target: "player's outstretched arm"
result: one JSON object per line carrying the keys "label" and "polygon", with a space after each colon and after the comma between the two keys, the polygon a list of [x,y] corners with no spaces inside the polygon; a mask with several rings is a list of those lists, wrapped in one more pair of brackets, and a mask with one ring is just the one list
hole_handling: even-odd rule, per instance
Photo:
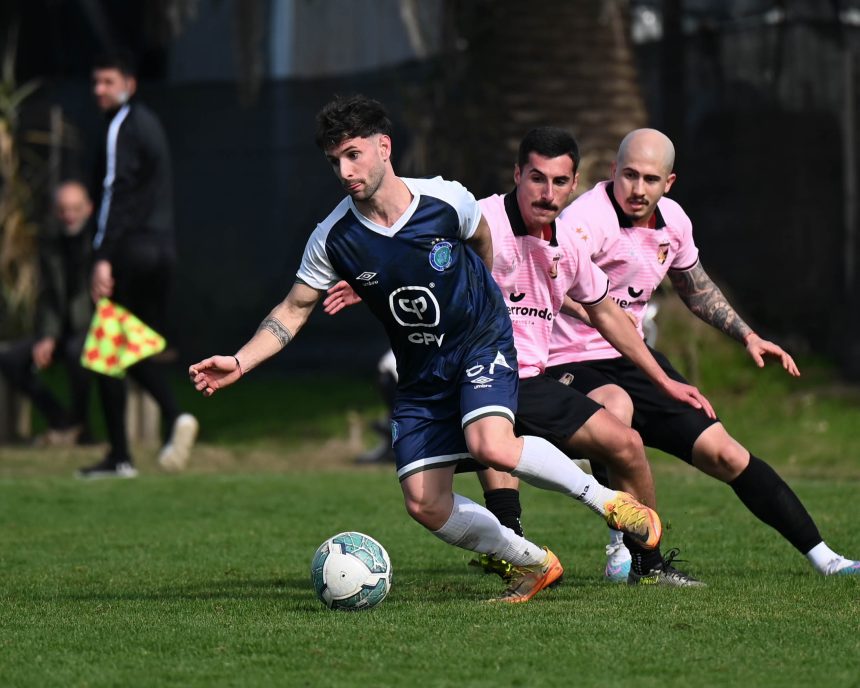
{"label": "player's outstretched arm", "polygon": [[323,302],[324,312],[329,315],[333,315],[345,308],[360,303],[361,299],[358,295],[345,280],[341,280],[327,291],[327,296]]}
{"label": "player's outstretched arm", "polygon": [[212,396],[215,392],[236,382],[245,374],[284,348],[298,332],[307,320],[320,297],[321,292],[297,281],[285,299],[263,320],[254,336],[233,356],[215,355],[189,367],[189,376],[194,387],[208,397]]}
{"label": "player's outstretched arm", "polygon": [[693,407],[702,410],[711,418],[717,418],[713,408],[707,399],[696,387],[678,382],[669,377],[653,357],[629,318],[615,302],[608,298],[593,306],[587,306],[586,309],[593,325],[609,343],[641,369],[664,393]]}
{"label": "player's outstretched arm", "polygon": [[702,320],[743,344],[758,367],[764,367],[764,356],[772,356],[779,359],[783,368],[792,376],[799,376],[799,370],[791,356],[779,346],[756,335],[737,313],[717,286],[706,273],[699,262],[692,269],[684,271],[669,271],[668,275],[676,291],[689,310]]}

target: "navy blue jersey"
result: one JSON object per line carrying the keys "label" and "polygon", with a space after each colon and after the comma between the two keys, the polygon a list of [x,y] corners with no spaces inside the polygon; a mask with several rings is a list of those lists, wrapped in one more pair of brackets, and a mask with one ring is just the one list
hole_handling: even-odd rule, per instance
{"label": "navy blue jersey", "polygon": [[315,230],[308,243],[297,276],[300,281],[322,291],[344,278],[384,325],[397,361],[400,392],[413,397],[429,397],[451,393],[449,384],[458,381],[464,362],[472,351],[512,342],[512,327],[501,293],[483,262],[464,242],[474,234],[482,215],[472,194],[458,183],[437,179],[402,179],[414,195],[411,205],[391,228],[380,226],[362,215],[348,196]]}

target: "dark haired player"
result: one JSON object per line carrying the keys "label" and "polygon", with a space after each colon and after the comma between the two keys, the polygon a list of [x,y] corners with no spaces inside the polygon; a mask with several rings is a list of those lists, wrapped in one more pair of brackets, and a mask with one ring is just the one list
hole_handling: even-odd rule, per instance
{"label": "dark haired player", "polygon": [[[422,180],[396,177],[391,162],[391,124],[381,104],[360,95],[332,101],[317,114],[317,142],[348,195],[316,229],[309,240],[294,284],[282,303],[275,307],[252,338],[233,356],[213,356],[189,367],[194,388],[208,396],[233,383],[288,344],[304,324],[322,294],[344,278],[386,328],[400,375],[391,425],[398,473],[408,513],[445,543],[505,559],[515,566],[515,576],[498,601],[521,603],[559,580],[564,572],[556,556],[501,525],[488,510],[452,491],[454,470],[460,461],[471,457],[488,466],[514,474],[532,484],[563,493],[586,504],[609,522],[652,547],[659,541],[661,527],[655,513],[626,494],[604,488],[548,442],[534,436],[514,437],[513,426],[518,384],[516,357],[509,316],[487,266],[492,261],[489,231],[473,196],[459,184],[440,179]],[[493,384],[476,382],[481,370]]]}

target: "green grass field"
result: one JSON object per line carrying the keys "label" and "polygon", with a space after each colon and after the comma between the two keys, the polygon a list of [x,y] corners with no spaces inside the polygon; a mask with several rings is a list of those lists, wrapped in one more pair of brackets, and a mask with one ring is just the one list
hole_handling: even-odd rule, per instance
{"label": "green grass field", "polygon": [[[468,553],[443,544],[406,517],[393,469],[351,467],[347,415],[356,408],[366,420],[381,411],[367,381],[287,381],[261,371],[213,400],[194,399],[184,385],[178,388],[203,424],[202,442],[186,475],[159,475],[152,447],[136,451],[142,477],[132,481],[83,483],[72,478],[73,468],[99,457],[102,448],[49,451],[3,447],[0,462],[0,686],[522,686],[555,685],[860,686],[860,580],[820,578],[788,544],[746,512],[728,487],[697,474],[675,459],[654,455],[661,515],[669,526],[663,548],[681,547],[684,567],[710,584],[698,590],[643,589],[605,584],[601,579],[606,530],[596,516],[560,496],[524,487],[524,525],[532,539],[552,546],[567,568],[564,585],[523,606],[501,607],[481,603],[501,590],[501,582],[467,567]],[[793,382],[774,368],[756,372],[738,349],[715,347],[705,338],[698,376],[732,433],[778,467],[805,502],[831,546],[849,556],[860,557],[856,507],[860,490],[860,394],[833,383],[829,369],[804,361],[805,377]],[[309,561],[322,539],[346,529],[368,532],[387,546],[396,578],[389,598],[376,610],[354,614],[327,611],[314,597],[309,580]],[[476,480],[460,475],[457,490],[480,501]]]}

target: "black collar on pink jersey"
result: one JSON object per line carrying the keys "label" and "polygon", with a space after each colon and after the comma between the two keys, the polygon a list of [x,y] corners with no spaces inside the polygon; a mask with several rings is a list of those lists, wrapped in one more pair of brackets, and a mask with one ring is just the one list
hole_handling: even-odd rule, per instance
{"label": "black collar on pink jersey", "polygon": [[[521,214],[516,196],[516,188],[512,192],[504,196],[504,207],[512,229],[515,236],[523,236],[530,235]],[[550,226],[552,231],[552,235],[549,241],[549,245],[554,247],[558,245],[556,233],[556,224],[554,220]]]}
{"label": "black collar on pink jersey", "polygon": [[[629,217],[625,214],[614,196],[613,188],[615,183],[611,182],[605,186],[605,190],[610,200],[618,218],[619,227],[624,228],[631,228],[634,226]],[[654,216],[655,224],[654,229],[661,230],[665,228],[666,224],[659,207],[660,206],[656,206]]]}

